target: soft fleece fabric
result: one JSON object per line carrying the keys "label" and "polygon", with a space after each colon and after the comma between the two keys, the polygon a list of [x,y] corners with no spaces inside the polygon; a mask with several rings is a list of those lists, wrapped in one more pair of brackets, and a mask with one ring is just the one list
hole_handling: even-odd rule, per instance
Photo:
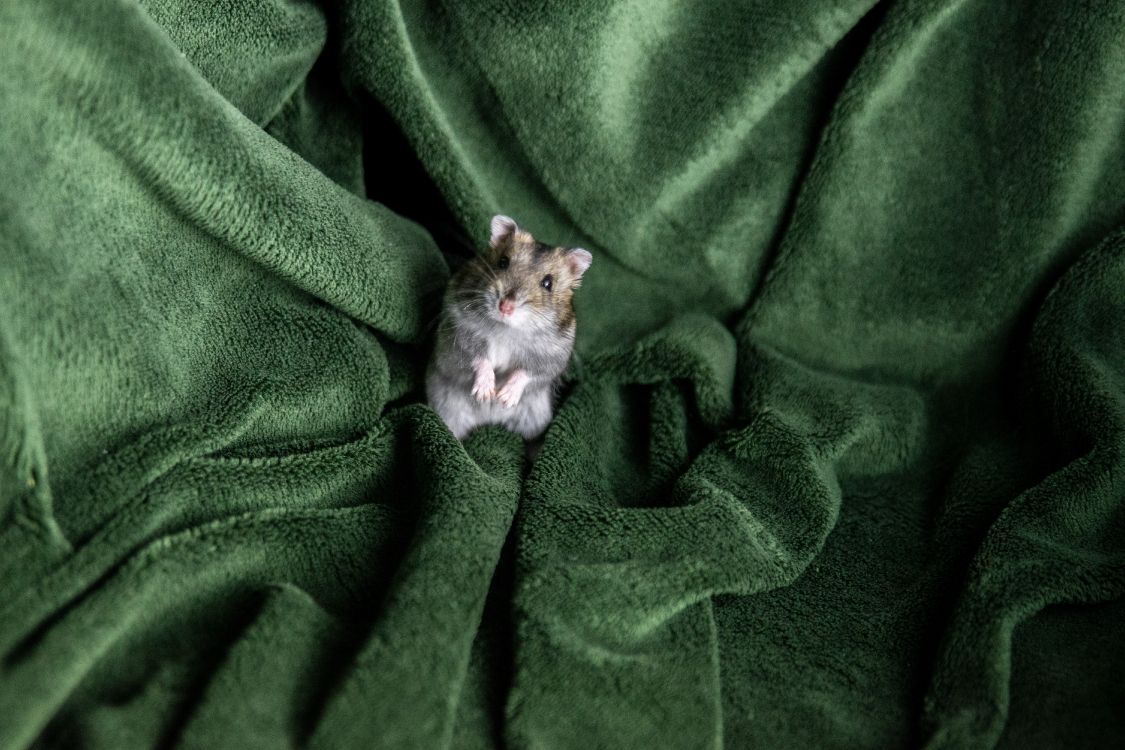
{"label": "soft fleece fabric", "polygon": [[[1111,2],[941,0],[697,3],[684,0],[534,3],[361,0],[5,0],[0,14],[0,747],[377,748],[1008,748],[1121,746],[1125,725],[1125,5]],[[493,427],[459,445],[420,398],[428,328],[450,265],[484,240],[492,212],[508,213],[545,240],[590,248],[596,260],[578,297],[579,357],[537,462],[528,470],[520,440]]]}

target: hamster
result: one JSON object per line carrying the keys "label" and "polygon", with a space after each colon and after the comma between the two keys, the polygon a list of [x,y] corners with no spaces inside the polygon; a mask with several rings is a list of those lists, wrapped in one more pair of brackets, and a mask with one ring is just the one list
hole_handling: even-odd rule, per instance
{"label": "hamster", "polygon": [[593,258],[586,249],[557,247],[539,242],[507,216],[497,215],[492,220],[488,251],[465,264],[452,278],[445,294],[434,353],[426,373],[426,399],[460,441],[477,427],[490,424],[501,425],[530,441],[540,437],[553,417],[556,387],[572,355],[577,327],[572,297]]}

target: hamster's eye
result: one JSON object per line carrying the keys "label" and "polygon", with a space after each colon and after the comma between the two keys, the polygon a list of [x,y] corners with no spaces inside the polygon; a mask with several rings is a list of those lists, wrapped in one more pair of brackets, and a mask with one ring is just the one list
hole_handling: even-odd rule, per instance
{"label": "hamster's eye", "polygon": [[544,276],[539,285],[546,290],[549,291],[551,290],[553,281],[552,277],[549,273],[548,275]]}
{"label": "hamster's eye", "polygon": [[501,256],[497,264],[497,267],[502,270],[508,268],[510,262],[508,256]]}

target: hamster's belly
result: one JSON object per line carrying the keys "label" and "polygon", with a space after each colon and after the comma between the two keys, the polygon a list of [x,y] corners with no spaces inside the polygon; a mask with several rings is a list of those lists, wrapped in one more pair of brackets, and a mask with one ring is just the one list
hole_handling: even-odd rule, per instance
{"label": "hamster's belly", "polygon": [[520,365],[521,355],[526,345],[520,336],[513,334],[494,335],[489,339],[487,357],[498,375],[505,374]]}

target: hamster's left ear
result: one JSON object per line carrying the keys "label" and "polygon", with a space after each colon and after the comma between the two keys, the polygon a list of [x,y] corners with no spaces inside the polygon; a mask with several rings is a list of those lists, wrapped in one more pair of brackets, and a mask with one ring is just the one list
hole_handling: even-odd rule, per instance
{"label": "hamster's left ear", "polygon": [[494,248],[498,247],[518,229],[516,222],[510,217],[503,215],[495,215],[491,221],[491,227],[490,246]]}
{"label": "hamster's left ear", "polygon": [[592,262],[592,256],[590,252],[582,248],[574,248],[567,251],[566,257],[571,273],[576,281],[581,278]]}

